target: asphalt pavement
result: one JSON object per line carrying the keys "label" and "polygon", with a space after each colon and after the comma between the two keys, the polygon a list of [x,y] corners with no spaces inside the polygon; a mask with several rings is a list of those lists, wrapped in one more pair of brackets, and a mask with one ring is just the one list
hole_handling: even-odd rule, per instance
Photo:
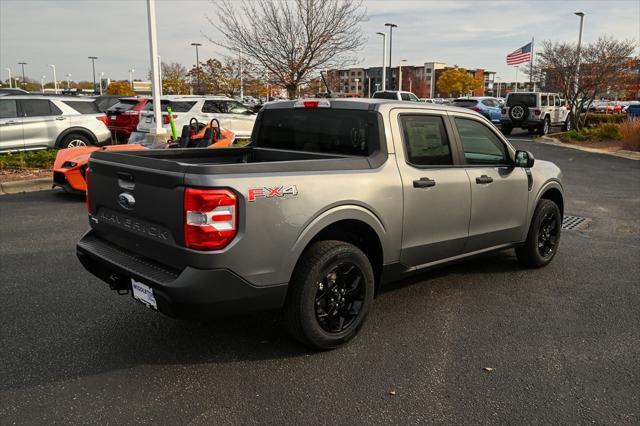
{"label": "asphalt pavement", "polygon": [[640,423],[640,162],[568,149],[514,138],[516,147],[532,151],[537,158],[555,161],[563,170],[567,197],[565,213],[593,219],[587,230],[563,232],[559,254],[548,267],[538,270],[522,270],[511,251],[487,255],[390,286],[375,300],[366,325],[351,343],[332,352],[312,353],[288,338],[277,312],[199,322],[174,320],[151,311],[127,296],[118,296],[81,267],[75,256],[75,243],[88,227],[84,200],[55,191],[0,196],[0,360],[0,417],[2,424],[100,423],[105,424],[379,424],[441,423],[464,424],[491,423]]}

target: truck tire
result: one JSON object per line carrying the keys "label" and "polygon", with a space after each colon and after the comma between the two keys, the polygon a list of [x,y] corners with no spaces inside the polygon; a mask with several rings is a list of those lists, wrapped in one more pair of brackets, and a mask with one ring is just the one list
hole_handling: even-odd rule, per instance
{"label": "truck tire", "polygon": [[523,246],[516,248],[515,252],[520,263],[525,266],[531,268],[537,268],[545,266],[552,260],[556,253],[560,240],[562,218],[560,210],[556,203],[547,199],[542,199],[538,204],[534,213],[528,233],[527,238]]}
{"label": "truck tire", "polygon": [[284,314],[288,330],[298,341],[314,349],[327,350],[336,348],[353,338],[364,323],[374,294],[374,273],[370,262],[366,255],[354,245],[340,241],[328,240],[314,243],[304,252],[295,269],[291,280],[284,308]]}
{"label": "truck tire", "polygon": [[540,136],[544,136],[549,133],[550,125],[550,121],[549,117],[545,117],[543,121],[539,124],[538,129],[538,135]]}
{"label": "truck tire", "polygon": [[567,132],[567,131],[571,130],[571,122],[570,117],[567,117],[567,118],[562,126],[562,130],[563,132]]}
{"label": "truck tire", "polygon": [[59,148],[63,149],[64,148],[77,147],[90,146],[91,144],[88,138],[82,134],[76,133],[71,133],[68,135],[66,135],[60,143]]}

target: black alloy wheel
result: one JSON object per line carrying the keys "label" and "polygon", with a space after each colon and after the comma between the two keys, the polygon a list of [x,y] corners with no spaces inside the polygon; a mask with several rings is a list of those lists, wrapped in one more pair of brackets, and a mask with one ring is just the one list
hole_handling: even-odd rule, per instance
{"label": "black alloy wheel", "polygon": [[548,258],[554,253],[558,238],[559,225],[554,212],[548,212],[544,217],[541,222],[538,233],[538,252],[542,258]]}
{"label": "black alloy wheel", "polygon": [[318,286],[315,298],[315,312],[318,323],[327,333],[339,333],[350,327],[361,311],[365,299],[364,278],[363,273],[358,266],[350,262],[343,262],[330,268],[324,275]]}

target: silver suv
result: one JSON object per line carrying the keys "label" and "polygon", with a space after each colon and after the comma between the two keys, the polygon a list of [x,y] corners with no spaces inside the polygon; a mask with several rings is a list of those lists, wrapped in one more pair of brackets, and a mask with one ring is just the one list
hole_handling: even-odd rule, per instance
{"label": "silver suv", "polygon": [[510,134],[513,128],[519,128],[526,129],[531,133],[537,133],[542,136],[547,134],[552,126],[561,126],[563,131],[569,130],[571,125],[569,114],[569,109],[557,93],[523,92],[508,93],[503,107],[502,107],[500,120],[502,133],[506,135]]}
{"label": "silver suv", "polygon": [[106,125],[106,116],[98,110],[93,98],[47,96],[31,95],[9,95],[0,98],[0,152],[54,148],[62,148],[92,145],[100,145],[110,142],[111,138],[110,132]]}

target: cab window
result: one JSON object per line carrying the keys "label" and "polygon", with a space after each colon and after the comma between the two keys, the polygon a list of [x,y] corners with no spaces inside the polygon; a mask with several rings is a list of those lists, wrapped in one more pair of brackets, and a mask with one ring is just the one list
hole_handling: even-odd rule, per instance
{"label": "cab window", "polygon": [[0,119],[8,119],[17,117],[17,105],[15,100],[7,99],[0,99]]}
{"label": "cab window", "polygon": [[429,166],[452,165],[452,157],[449,142],[442,118],[440,116],[418,115],[402,115],[400,119],[407,159],[408,163],[418,166]]}
{"label": "cab window", "polygon": [[506,148],[500,139],[483,123],[473,120],[461,118],[455,118],[455,123],[463,148],[465,157],[467,164],[476,165],[508,164]]}

